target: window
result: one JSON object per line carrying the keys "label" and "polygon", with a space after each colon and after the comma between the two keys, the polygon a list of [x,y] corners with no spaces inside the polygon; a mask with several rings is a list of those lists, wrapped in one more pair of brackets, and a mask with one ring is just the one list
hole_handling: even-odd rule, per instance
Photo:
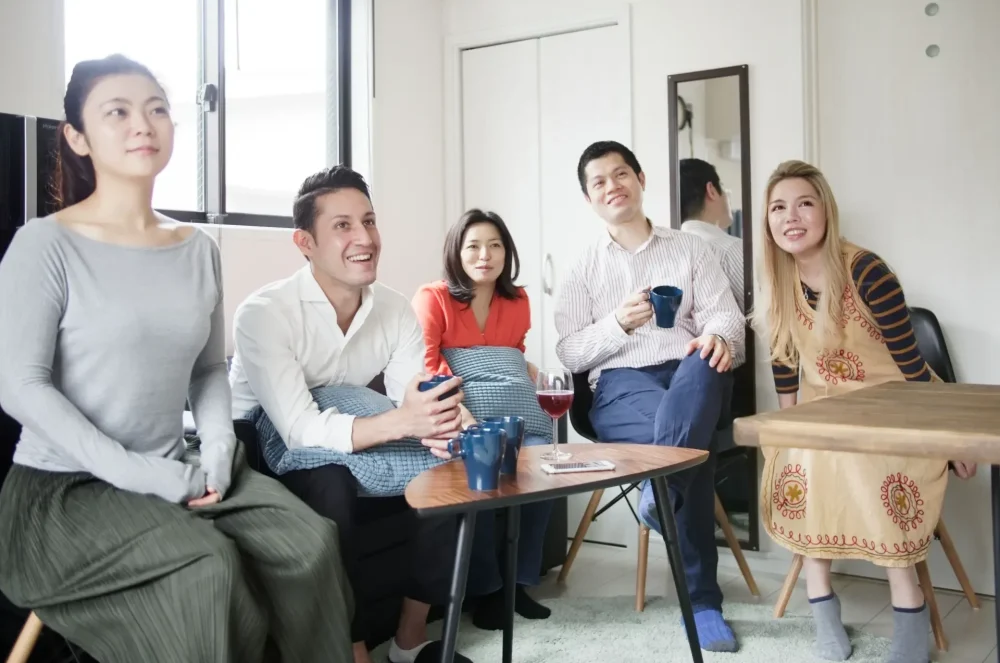
{"label": "window", "polygon": [[306,176],[334,163],[351,164],[351,109],[351,4],[359,5],[360,15],[368,16],[367,0],[290,0],[280,4],[270,0],[182,0],[169,6],[150,0],[65,0],[65,49],[67,80],[76,62],[119,52],[148,66],[167,90],[177,128],[173,159],[157,181],[153,205],[176,218],[201,222],[289,227],[293,196]]}

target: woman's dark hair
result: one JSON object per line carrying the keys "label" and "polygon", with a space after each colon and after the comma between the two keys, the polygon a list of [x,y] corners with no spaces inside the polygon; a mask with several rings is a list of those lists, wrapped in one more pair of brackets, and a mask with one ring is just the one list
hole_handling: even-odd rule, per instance
{"label": "woman's dark hair", "polygon": [[501,273],[496,282],[495,289],[496,294],[510,300],[516,300],[522,296],[514,282],[518,278],[520,269],[518,253],[512,237],[506,225],[500,216],[493,212],[485,212],[479,209],[471,209],[465,213],[449,231],[445,240],[444,253],[445,276],[450,295],[462,303],[470,303],[474,296],[474,284],[463,268],[461,254],[466,233],[471,226],[480,223],[491,223],[497,230],[505,250],[504,263]]}
{"label": "woman's dark hair", "polygon": [[96,179],[93,163],[89,156],[80,156],[72,150],[65,136],[65,126],[69,125],[78,132],[84,133],[82,114],[84,104],[96,84],[103,78],[114,75],[136,74],[145,76],[160,84],[147,67],[120,54],[114,54],[102,59],[82,61],[74,66],[64,98],[65,119],[59,126],[58,146],[53,186],[53,192],[58,210],[77,203],[95,193]]}

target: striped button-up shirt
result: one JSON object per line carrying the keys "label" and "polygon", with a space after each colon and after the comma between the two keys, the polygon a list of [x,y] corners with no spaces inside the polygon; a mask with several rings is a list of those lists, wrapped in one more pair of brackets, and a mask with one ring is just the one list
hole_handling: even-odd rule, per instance
{"label": "striped button-up shirt", "polygon": [[[555,312],[555,324],[559,338],[556,348],[558,358],[567,369],[574,373],[589,371],[591,387],[595,385],[601,371],[608,368],[652,366],[686,357],[686,345],[697,336],[717,334],[727,341],[735,362],[745,355],[745,321],[733,297],[717,257],[707,243],[694,235],[654,225],[650,238],[634,252],[627,251],[605,234],[582,255],[561,285]],[[618,323],[615,312],[626,298],[644,288],[670,284],[684,291],[674,327],[667,329],[657,328],[654,318],[628,335]]]}
{"label": "striped button-up shirt", "polygon": [[681,230],[698,236],[708,242],[718,255],[723,272],[728,280],[732,294],[740,310],[745,313],[744,300],[744,274],[743,243],[742,239],[730,235],[716,225],[697,220],[687,220],[681,226]]}

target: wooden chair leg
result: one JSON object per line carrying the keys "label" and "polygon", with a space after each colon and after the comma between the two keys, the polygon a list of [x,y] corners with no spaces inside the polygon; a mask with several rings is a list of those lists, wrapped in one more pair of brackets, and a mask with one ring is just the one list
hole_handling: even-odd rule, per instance
{"label": "wooden chair leg", "polygon": [[932,630],[937,648],[940,652],[947,652],[949,644],[944,631],[942,619],[931,580],[928,566],[926,561],[916,563],[916,570],[919,583],[930,613],[930,618]]}
{"label": "wooden chair leg", "polygon": [[943,549],[969,603],[973,610],[980,610],[980,605],[979,600],[971,585],[971,584],[963,565],[958,555],[952,539],[946,528],[943,519],[938,524],[937,528],[935,532],[939,539]]}
{"label": "wooden chair leg", "polygon": [[31,612],[22,629],[7,659],[7,663],[27,663],[41,633],[44,625],[34,612]]}
{"label": "wooden chair leg", "polygon": [[804,559],[802,555],[795,554],[793,558],[793,561],[781,590],[773,613],[775,618],[781,618],[786,609],[802,569]]}
{"label": "wooden chair leg", "polygon": [[591,498],[579,523],[577,530],[559,574],[556,582],[563,583],[566,579],[578,553],[587,532],[603,496],[604,489],[599,489],[593,493]]}
{"label": "wooden chair leg", "polygon": [[749,567],[742,549],[733,531],[724,508],[717,494],[715,496],[715,517],[723,532],[725,538],[734,556],[751,594],[755,597],[760,597],[760,593]]}
{"label": "wooden chair leg", "polygon": [[649,540],[650,529],[644,525],[640,525],[638,535],[638,551],[635,606],[636,611],[643,612],[645,603]]}

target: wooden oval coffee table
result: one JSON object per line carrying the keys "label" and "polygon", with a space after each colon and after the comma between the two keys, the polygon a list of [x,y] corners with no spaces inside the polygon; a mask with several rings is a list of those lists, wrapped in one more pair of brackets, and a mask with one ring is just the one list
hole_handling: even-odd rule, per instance
{"label": "wooden oval coffee table", "polygon": [[458,542],[443,636],[442,663],[452,663],[456,646],[461,607],[465,592],[476,514],[482,510],[506,508],[506,565],[504,579],[506,614],[503,635],[503,662],[508,663],[512,660],[514,603],[517,549],[521,505],[649,479],[653,485],[660,525],[664,538],[671,570],[686,628],[693,662],[703,662],[677,540],[676,527],[667,489],[666,476],[696,466],[708,460],[708,452],[681,448],[621,443],[584,443],[559,446],[572,453],[570,461],[607,460],[615,464],[615,470],[548,475],[541,468],[541,456],[549,446],[523,447],[519,455],[517,476],[503,477],[497,490],[475,491],[468,488],[464,462],[455,460],[425,471],[409,483],[405,492],[406,501],[421,516],[458,515]]}

